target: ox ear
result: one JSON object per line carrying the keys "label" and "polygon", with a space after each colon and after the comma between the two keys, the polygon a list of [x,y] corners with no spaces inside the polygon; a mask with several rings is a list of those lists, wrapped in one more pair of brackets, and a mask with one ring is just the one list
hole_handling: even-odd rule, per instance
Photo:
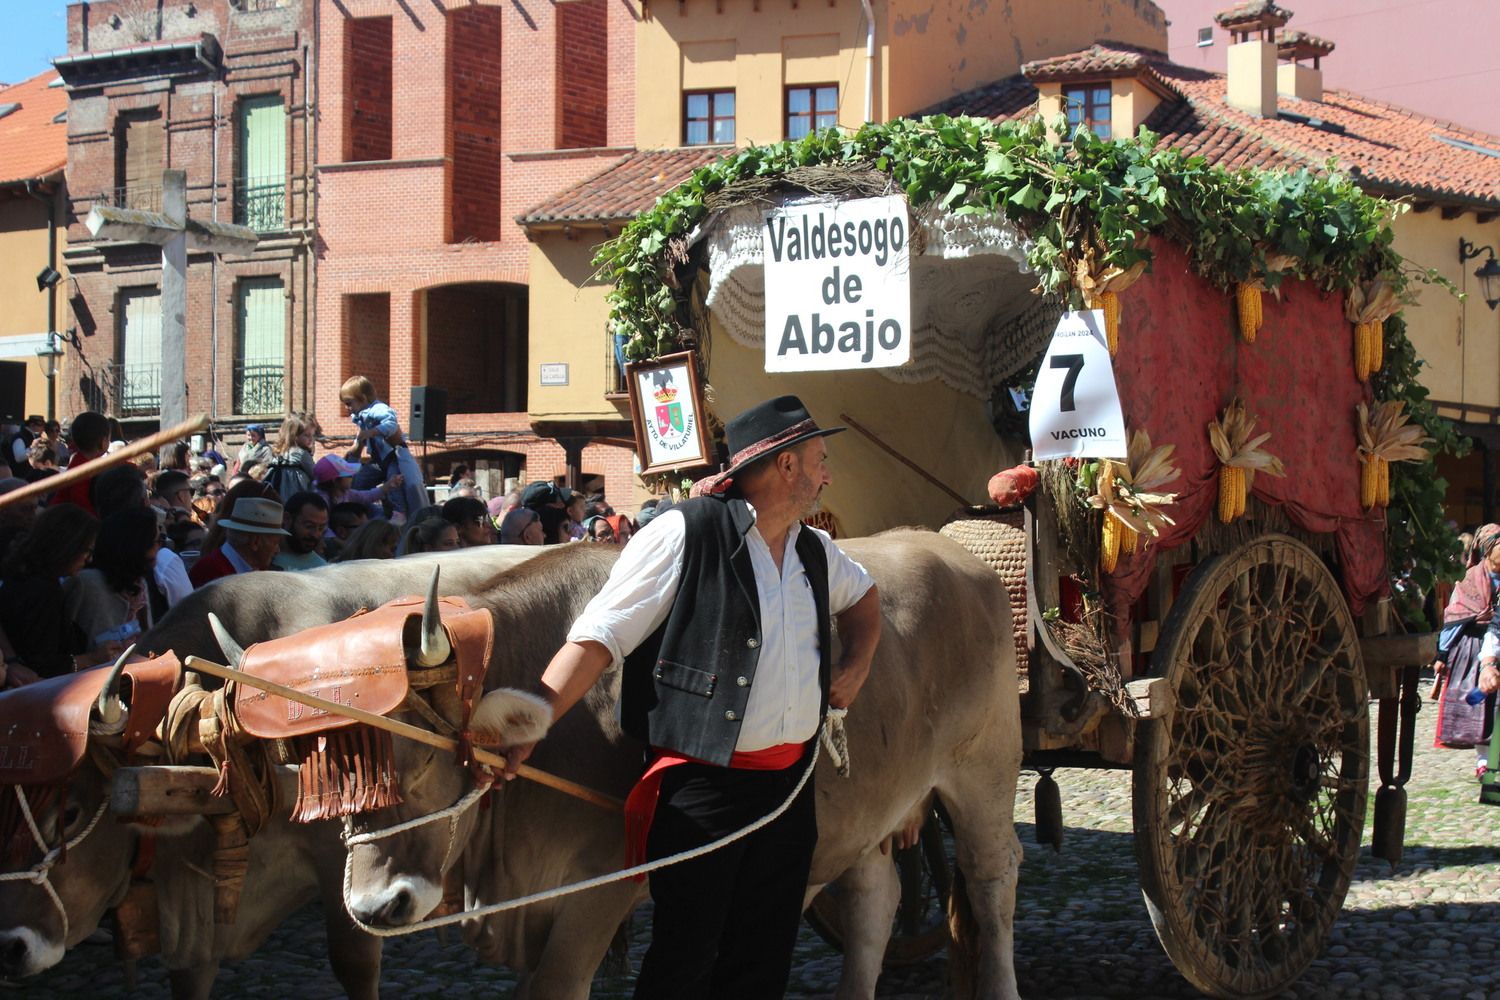
{"label": "ox ear", "polygon": [[537,742],[546,734],[553,720],[551,705],[540,696],[513,688],[500,688],[485,694],[474,709],[469,725],[470,739],[474,744],[487,747],[510,746]]}

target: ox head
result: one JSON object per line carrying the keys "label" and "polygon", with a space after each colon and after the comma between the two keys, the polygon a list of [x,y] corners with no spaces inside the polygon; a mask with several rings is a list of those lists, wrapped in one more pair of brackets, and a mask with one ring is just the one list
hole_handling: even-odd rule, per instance
{"label": "ox head", "polygon": [[[401,802],[345,817],[345,836],[350,845],[346,905],[358,922],[373,926],[402,926],[424,918],[443,901],[445,877],[459,859],[478,825],[477,790],[489,780],[465,765],[456,752],[396,736],[392,744]],[[523,692],[495,691],[466,706],[462,683],[451,668],[477,670],[473,686],[477,691],[487,665],[470,651],[455,646],[439,600],[439,572],[434,569],[420,616],[408,617],[401,640],[412,686],[404,709],[393,716],[409,724],[475,745],[490,746],[539,740],[552,720],[546,701]],[[216,634],[232,662],[244,653],[215,621]],[[415,824],[388,837],[384,832],[409,823]],[[466,800],[472,808],[453,808]]]}
{"label": "ox head", "polygon": [[[127,891],[140,831],[133,825],[117,819],[105,808],[109,792],[109,779],[95,762],[87,756],[58,782],[34,786],[0,785],[0,827],[5,839],[0,844],[0,871],[31,873],[30,879],[0,881],[0,978],[16,978],[34,975],[58,963],[66,951],[93,932],[106,912],[121,901]],[[129,711],[121,697],[121,675],[133,647],[114,664],[89,716],[90,737],[118,736],[124,729]],[[36,831],[20,811],[20,795],[24,795]],[[44,876],[56,899],[40,881]]]}

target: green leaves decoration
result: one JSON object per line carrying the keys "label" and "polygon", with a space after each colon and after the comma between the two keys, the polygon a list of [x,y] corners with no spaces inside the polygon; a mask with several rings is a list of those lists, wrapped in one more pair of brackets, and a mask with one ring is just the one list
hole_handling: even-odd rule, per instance
{"label": "green leaves decoration", "polygon": [[[1037,276],[1037,291],[1083,305],[1071,281],[1079,261],[1125,269],[1151,257],[1147,237],[1162,235],[1187,248],[1194,270],[1222,290],[1252,278],[1272,289],[1287,277],[1302,277],[1326,291],[1340,291],[1379,276],[1404,296],[1410,280],[1446,282],[1408,268],[1392,247],[1391,220],[1406,207],[1367,195],[1330,160],[1323,171],[1230,171],[1159,144],[1158,137],[1144,128],[1131,140],[1107,141],[1082,128],[1065,141],[1053,142],[1042,119],[1005,123],[942,115],[864,125],[852,134],[829,128],[798,140],[742,149],[698,170],[600,248],[593,262],[613,289],[608,297],[614,329],[628,335],[626,354],[636,360],[673,352],[693,328],[686,267],[689,236],[709,213],[709,197],[744,180],[780,178],[795,167],[826,166],[886,173],[914,207],[937,201],[952,213],[1001,212],[1029,238],[1028,264]],[[1393,467],[1388,539],[1394,573],[1422,588],[1455,569],[1457,543],[1441,512],[1442,485],[1429,466],[1406,462]],[[1397,317],[1386,323],[1386,369],[1375,380],[1378,399],[1403,398],[1412,417],[1444,448],[1458,454],[1464,443],[1433,411],[1416,379],[1417,361]],[[1271,270],[1268,257],[1293,257],[1290,270]],[[1053,134],[1066,134],[1066,122],[1052,122]]]}

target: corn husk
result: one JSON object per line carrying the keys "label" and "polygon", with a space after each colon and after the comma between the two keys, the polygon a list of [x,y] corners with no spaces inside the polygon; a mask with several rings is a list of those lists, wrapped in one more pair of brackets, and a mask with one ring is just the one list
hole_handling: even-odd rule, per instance
{"label": "corn husk", "polygon": [[1091,508],[1103,511],[1140,534],[1154,538],[1158,536],[1162,526],[1175,523],[1163,508],[1175,502],[1176,494],[1163,492],[1162,487],[1180,477],[1181,472],[1171,460],[1176,446],[1168,445],[1153,448],[1147,431],[1138,429],[1130,437],[1126,462],[1102,459],[1096,482],[1096,491],[1085,501]]}
{"label": "corn husk", "polygon": [[1073,270],[1073,282],[1087,302],[1105,292],[1121,293],[1135,283],[1145,272],[1147,261],[1143,260],[1126,269],[1113,266],[1101,267],[1097,265],[1092,252],[1076,261]]}
{"label": "corn husk", "polygon": [[1346,294],[1345,315],[1348,321],[1355,324],[1383,321],[1398,312],[1404,304],[1390,283],[1382,279],[1376,279],[1350,288]]}
{"label": "corn husk", "polygon": [[1247,413],[1241,401],[1237,397],[1223,412],[1218,420],[1208,423],[1207,428],[1212,447],[1221,465],[1245,469],[1245,489],[1247,493],[1251,488],[1254,476],[1258,471],[1281,478],[1286,474],[1281,460],[1260,447],[1271,437],[1269,432],[1255,435],[1256,418]]}
{"label": "corn husk", "polygon": [[1362,401],[1357,406],[1357,430],[1359,443],[1357,452],[1361,458],[1378,458],[1387,462],[1408,461],[1425,461],[1431,456],[1427,446],[1434,443],[1432,438],[1428,437],[1420,426],[1410,423],[1402,401],[1389,400],[1376,404],[1373,414]]}

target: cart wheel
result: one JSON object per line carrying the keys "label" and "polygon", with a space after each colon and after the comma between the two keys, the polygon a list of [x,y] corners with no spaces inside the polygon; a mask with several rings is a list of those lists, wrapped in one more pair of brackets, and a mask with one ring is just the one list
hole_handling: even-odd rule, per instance
{"label": "cart wheel", "polygon": [[1216,998],[1270,997],[1298,978],[1320,951],[1347,893],[1360,848],[1368,784],[1368,689],[1350,612],[1332,575],[1313,551],[1294,539],[1270,534],[1202,564],[1190,575],[1164,626],[1152,663],[1176,694],[1171,717],[1144,724],[1136,750],[1133,797],[1135,842],[1145,900],[1159,938],[1178,970],[1193,986]]}
{"label": "cart wheel", "polygon": [[[935,955],[949,944],[947,904],[952,885],[953,866],[949,820],[939,806],[935,806],[923,827],[919,843],[913,847],[895,851],[892,859],[898,870],[902,892],[884,958],[887,967],[918,963]],[[809,924],[826,943],[842,952],[844,941],[835,886],[830,886],[814,898],[805,915]]]}

